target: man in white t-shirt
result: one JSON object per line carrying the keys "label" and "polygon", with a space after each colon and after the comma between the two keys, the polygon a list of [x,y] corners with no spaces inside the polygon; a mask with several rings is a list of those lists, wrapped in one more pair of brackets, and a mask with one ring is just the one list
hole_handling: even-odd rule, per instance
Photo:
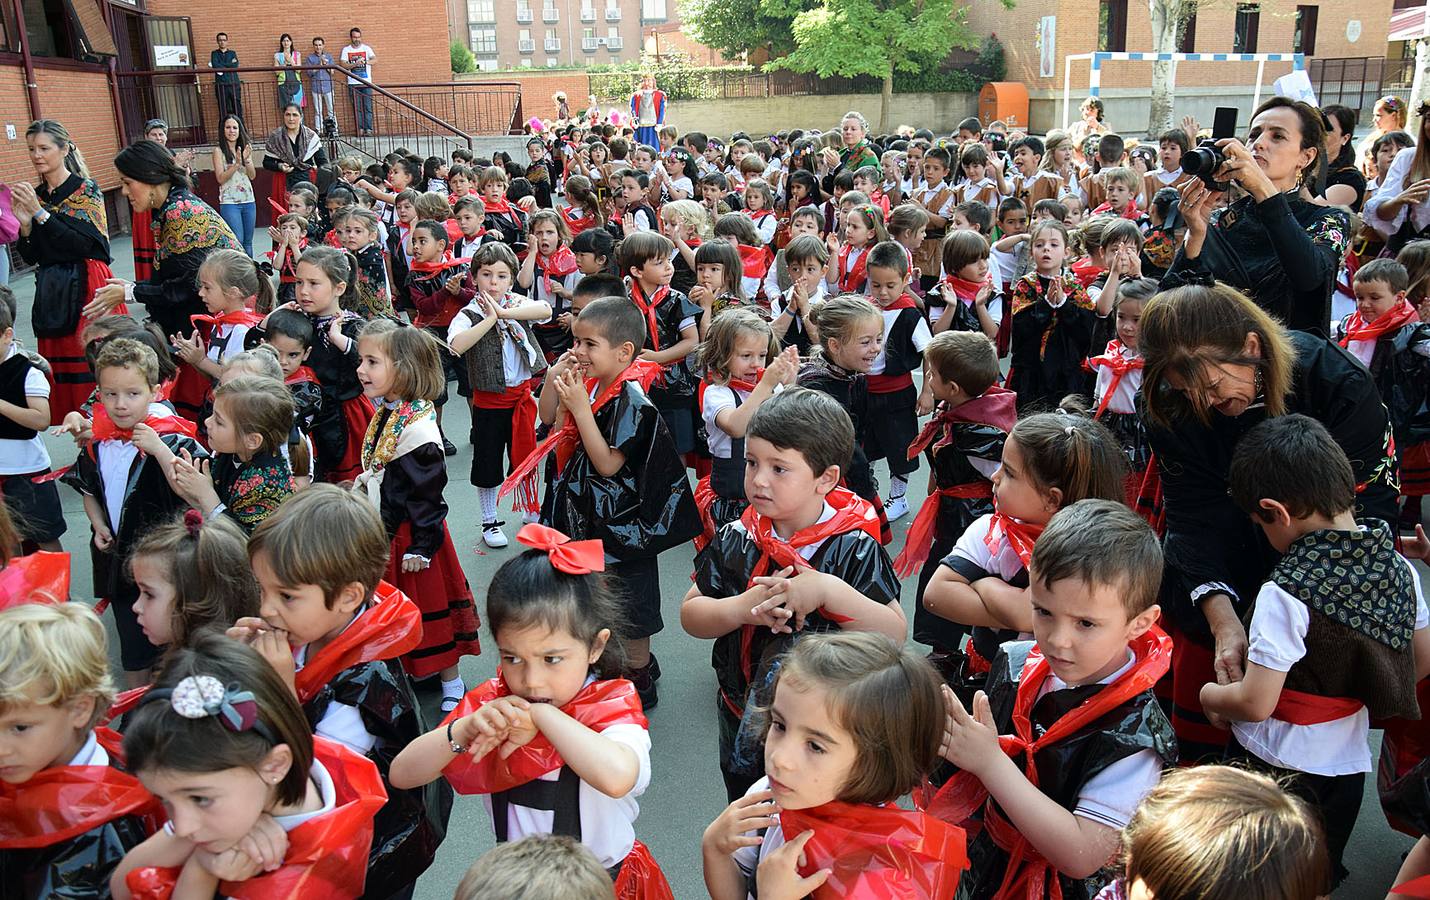
{"label": "man in white t-shirt", "polygon": [[373,129],[371,87],[357,79],[372,80],[372,64],[376,58],[375,52],[362,41],[362,30],[355,26],[350,31],[350,43],[342,48],[340,55],[340,63],[351,72],[347,82],[353,105],[355,122],[359,135],[372,135]]}

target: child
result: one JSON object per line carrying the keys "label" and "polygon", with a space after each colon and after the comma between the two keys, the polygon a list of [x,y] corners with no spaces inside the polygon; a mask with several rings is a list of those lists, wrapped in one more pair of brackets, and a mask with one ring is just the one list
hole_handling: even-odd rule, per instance
{"label": "child", "polygon": [[615,240],[609,232],[602,228],[594,228],[584,231],[572,239],[571,249],[576,258],[579,272],[583,278],[597,274],[608,274],[612,272],[615,259]]}
{"label": "child", "polygon": [[[1104,426],[1084,416],[1059,412],[1040,414],[1020,419],[1004,440],[1001,465],[991,476],[995,511],[971,522],[923,591],[921,603],[931,614],[971,629],[966,671],[959,683],[967,687],[977,686],[1002,642],[1032,631],[1034,616],[1029,600],[1027,567],[1039,535],[1059,509],[1087,498],[1122,501],[1125,466],[1116,441]],[[954,659],[952,669],[964,668],[961,660]]]}
{"label": "child", "polygon": [[1029,211],[1022,201],[1011,196],[998,206],[998,239],[991,245],[991,257],[997,266],[998,280],[1005,287],[1013,284],[1027,272],[1031,265],[1028,227]]}
{"label": "child", "polygon": [[453,214],[458,224],[460,236],[452,245],[452,254],[454,258],[469,258],[480,245],[496,239],[488,236],[484,224],[486,216],[484,202],[480,197],[468,196],[456,201]]}
{"label": "child", "polygon": [[480,653],[474,634],[473,599],[445,523],[449,507],[441,496],[446,485],[446,465],[432,402],[442,388],[438,341],[427,332],[407,328],[388,321],[369,322],[359,338],[359,378],[366,394],[378,408],[361,448],[364,470],[353,485],[379,509],[391,543],[385,581],[416,600],[423,612],[423,641],[408,657],[408,670],[416,679],[438,673],[442,684],[444,713],[454,708],[464,690],[456,665],[462,655]]}
{"label": "child", "polygon": [[698,326],[701,309],[685,295],[668,287],[674,270],[669,256],[674,248],[668,239],[658,233],[640,233],[629,236],[621,243],[618,253],[618,267],[625,278],[630,299],[645,321],[647,334],[639,359],[660,364],[661,372],[650,389],[650,400],[659,410],[679,454],[689,453],[696,447],[693,414],[696,380],[689,359],[699,343]]}
{"label": "child", "polygon": [[742,266],[742,292],[749,301],[759,302],[763,283],[768,271],[773,255],[769,249],[760,242],[753,222],[741,213],[726,213],[716,221],[713,232],[715,238],[726,242],[737,248]]}
{"label": "child", "polygon": [[638,169],[628,168],[615,173],[616,182],[620,185],[620,193],[626,204],[625,211],[619,223],[620,236],[628,238],[639,231],[656,231],[658,222],[654,209],[647,202],[647,194],[649,187],[649,180],[646,174]]}
{"label": "child", "polygon": [[754,224],[758,245],[768,247],[772,242],[778,226],[778,218],[774,208],[774,194],[769,184],[762,179],[756,178],[747,184],[744,193],[745,208],[743,212]]}
{"label": "child", "polygon": [[1163,132],[1159,138],[1158,168],[1144,176],[1142,181],[1139,205],[1145,208],[1150,207],[1152,199],[1161,189],[1168,187],[1178,189],[1194,176],[1183,172],[1181,164],[1182,157],[1191,150],[1191,139],[1185,131],[1179,128],[1174,128]]}
{"label": "child", "polygon": [[468,868],[456,890],[453,900],[531,900],[535,898],[563,898],[567,900],[613,900],[612,880],[591,850],[573,838],[547,834],[534,834],[520,839],[498,845],[480,857]]}
{"label": "child", "polygon": [[914,255],[921,247],[926,235],[929,218],[927,213],[919,206],[910,203],[895,207],[888,218],[887,228],[891,239],[905,248],[910,270],[910,291],[922,297],[921,273],[915,270]]}
{"label": "child", "polygon": [[[184,647],[206,627],[227,628],[243,617],[257,616],[259,607],[259,589],[248,562],[246,533],[225,516],[205,519],[197,510],[188,510],[175,520],[156,526],[138,541],[128,563],[140,594],[135,606],[137,621],[151,643],[159,647]],[[125,711],[110,707],[110,717]]]}
{"label": "child", "polygon": [[[504,244],[487,244],[473,258],[475,299],[453,318],[445,336],[452,353],[459,355],[471,386],[473,457],[470,482],[477,488],[482,514],[482,537],[487,546],[498,549],[508,544],[497,517],[498,491],[503,479],[503,454],[509,456],[511,469],[519,467],[535,448],[536,406],[531,393],[531,381],[547,367],[533,324],[551,320],[553,310],[547,303],[511,292],[517,269],[516,256]],[[528,520],[540,510],[534,476],[525,480],[516,503]],[[542,210],[535,215],[552,215],[550,210]]]}
{"label": "child", "polygon": [[1019,279],[1012,288],[1010,306],[1012,362],[1007,386],[1018,394],[1018,411],[1046,409],[1067,394],[1087,394],[1087,376],[1082,364],[1089,354],[1097,315],[1091,300],[1072,274],[1064,271],[1068,234],[1061,222],[1047,220],[1035,226],[1031,233],[1031,253],[1034,271]]}
{"label": "child", "polygon": [[1095,407],[1094,418],[1102,420],[1119,440],[1128,461],[1127,500],[1133,506],[1151,460],[1151,452],[1144,427],[1137,413],[1138,395],[1141,391],[1143,362],[1138,347],[1138,332],[1143,305],[1157,293],[1157,283],[1151,279],[1135,279],[1121,283],[1117,289],[1118,300],[1114,308],[1117,337],[1109,341],[1103,354],[1089,359],[1086,364],[1096,375],[1093,395]]}
{"label": "child", "polygon": [[315,247],[305,252],[298,265],[302,284],[297,305],[312,323],[314,341],[308,356],[308,365],[321,388],[321,401],[312,429],[318,479],[336,483],[351,480],[361,471],[360,454],[361,440],[375,411],[370,401],[364,396],[356,374],[358,360],[356,338],[364,321],[343,306],[355,300],[359,266],[352,254],[326,247]]}
{"label": "child", "polygon": [[[279,362],[283,381],[293,399],[294,409],[293,427],[288,440],[290,462],[294,465],[295,487],[310,484],[314,473],[311,432],[322,403],[322,389],[313,370],[305,364],[311,354],[315,336],[312,321],[297,310],[286,309],[276,311],[268,317],[265,327],[265,345],[273,351]],[[306,465],[299,466],[292,453],[301,444],[305,449]]]}
{"label": "child", "polygon": [[[581,539],[601,539],[625,598],[629,674],[647,711],[659,701],[655,684],[660,672],[650,648],[650,636],[663,629],[657,554],[691,539],[702,530],[690,485],[662,412],[648,399],[640,383],[655,377],[656,367],[650,360],[635,358],[645,340],[645,316],[625,297],[607,297],[587,303],[573,324],[574,349],[548,369],[540,398],[540,421],[557,428],[502,485],[507,492],[551,450],[555,450],[556,474],[549,478],[541,522]],[[651,258],[668,264],[667,250],[657,246]],[[637,243],[651,244],[649,238],[637,237]]]}
{"label": "child", "polygon": [[808,894],[853,897],[953,897],[965,860],[961,830],[925,814],[899,808],[898,799],[918,787],[936,760],[940,738],[938,678],[925,661],[879,634],[833,633],[808,635],[782,657],[773,678],[768,714],[762,719],[765,776],[754,783],[705,830],[702,841],[705,883],[714,900],[745,900],[756,886],[760,897],[796,897]]}
{"label": "child", "polygon": [[573,238],[589,229],[597,228],[603,218],[600,201],[591,180],[583,175],[572,175],[565,182],[563,196],[567,205],[561,208],[560,213],[569,231]]}
{"label": "child", "polygon": [[365,208],[348,209],[341,246],[356,257],[359,268],[357,292],[351,311],[366,320],[395,316],[387,275],[387,268],[378,230],[379,223],[375,214]]}
{"label": "child", "polygon": [[1106,169],[1099,174],[1104,190],[1105,202],[1091,209],[1090,215],[1112,214],[1140,223],[1146,218],[1136,204],[1137,193],[1141,188],[1141,180],[1135,171],[1129,168],[1119,166]]}
{"label": "child", "polygon": [[130,338],[115,337],[103,344],[95,363],[101,406],[94,411],[93,438],[62,479],[83,495],[83,505],[93,533],[91,555],[95,573],[94,588],[96,596],[110,599],[120,639],[121,661],[130,687],[145,682],[157,652],[139,628],[132,608],[138,592],[124,564],[135,541],[157,522],[168,521],[188,506],[170,485],[171,472],[154,455],[159,449],[183,450],[198,458],[208,456],[194,438],[196,427],[154,400],[158,384],[158,361],[153,349]]}
{"label": "child", "polygon": [[776,295],[771,302],[771,327],[782,347],[794,347],[800,356],[808,355],[817,337],[812,325],[814,306],[824,300],[824,276],[830,253],[817,235],[803,234],[793,238],[781,253],[792,285],[781,295]]}
{"label": "child", "polygon": [[[448,236],[443,223],[425,219],[418,222],[412,233],[413,260],[406,285],[412,307],[416,310],[412,323],[442,340],[458,312],[474,299],[476,291],[469,273],[468,260],[451,257]],[[471,393],[465,372],[456,355],[443,349],[443,388],[435,400],[437,420],[440,428],[443,408],[448,398],[447,384],[456,381],[460,397]],[[443,446],[448,455],[455,455],[456,447],[444,436]]]}
{"label": "child", "polygon": [[925,292],[936,283],[939,277],[938,266],[940,242],[948,229],[958,200],[956,190],[947,183],[951,172],[951,158],[947,148],[931,148],[922,160],[924,186],[910,193],[909,200],[922,208],[929,215],[925,239],[914,255],[914,264],[921,272],[921,287]]}
{"label": "child", "polygon": [[1167,898],[1205,898],[1209,900],[1238,897],[1275,898],[1282,900],[1315,900],[1328,894],[1329,882],[1325,843],[1321,826],[1312,808],[1264,775],[1229,766],[1205,765],[1169,771],[1146,795],[1122,833],[1121,875],[1098,896],[1098,900],[1125,900],[1130,897]]}
{"label": "child", "polygon": [[992,166],[986,148],[980,143],[969,143],[959,153],[959,166],[964,180],[954,189],[957,203],[976,201],[981,202],[990,207],[996,207],[1001,200],[999,180],[989,175]]}
{"label": "child", "polygon": [[[373,815],[384,803],[385,793],[375,765],[342,746],[312,736],[289,686],[258,653],[218,634],[208,634],[170,656],[157,682],[134,713],[124,736],[124,752],[145,787],[164,802],[168,823],[147,840],[127,853],[109,883],[116,900],[193,890],[192,896],[285,896],[295,883],[328,883],[353,896],[379,885],[367,872],[369,847],[374,843]],[[283,851],[270,861],[247,837],[256,829]],[[281,839],[264,834],[273,825],[283,832]]]}
{"label": "child", "polygon": [[523,240],[526,233],[526,214],[520,207],[514,206],[507,200],[506,193],[509,183],[505,170],[498,166],[490,166],[483,170],[478,182],[478,189],[481,194],[485,216],[484,225],[486,231],[495,233],[500,241],[506,244],[519,254],[524,253],[527,246]]}
{"label": "child", "polygon": [[790,242],[801,236],[812,236],[824,245],[823,215],[816,205],[805,205],[795,209],[788,219],[786,228],[776,240],[777,245],[783,239],[784,247],[775,252],[775,257],[766,274],[763,286],[763,294],[772,304],[781,295],[787,292],[794,285],[790,275],[785,250]]}
{"label": "child", "polygon": [[1031,209],[1036,202],[1043,199],[1056,199],[1066,192],[1061,179],[1052,171],[1039,168],[1044,155],[1044,144],[1037,137],[1027,136],[1009,143],[1009,152],[1013,165],[1013,171],[1007,174],[1007,197],[1022,200],[1025,209]]}
{"label": "child", "polygon": [[447,182],[449,203],[454,207],[461,200],[472,194],[474,190],[473,172],[468,166],[460,164],[449,165]]}
{"label": "child", "polygon": [[719,527],[738,518],[747,505],[744,488],[746,427],[752,414],[776,392],[793,383],[798,369],[798,351],[788,350],[782,353],[768,323],[751,310],[731,309],[715,320],[699,350],[699,364],[707,373],[699,388],[701,413],[713,462],[711,473],[696,486],[696,497],[706,529],[703,538],[706,543]]}
{"label": "child", "polygon": [[[870,463],[887,458],[890,475],[890,490],[885,509],[889,521],[896,521],[908,512],[906,494],[909,475],[917,468],[917,461],[907,459],[906,450],[917,434],[917,409],[921,401],[911,373],[922,368],[922,354],[931,339],[928,325],[907,288],[909,271],[906,252],[900,244],[890,241],[876,245],[868,255],[868,288],[871,299],[879,306],[885,327],[881,350],[868,370],[868,428],[865,435],[865,449]],[[932,409],[932,400],[926,400],[928,408]]]}
{"label": "child", "polygon": [[[909,459],[927,452],[931,470],[929,494],[910,528],[904,549],[895,561],[896,571],[905,578],[921,565],[918,584],[919,598],[956,542],[976,519],[993,512],[992,478],[1001,463],[1004,443],[1016,420],[1013,394],[997,386],[999,373],[997,357],[990,338],[972,331],[947,331],[935,336],[926,349],[927,377],[934,400],[939,403],[934,417],[907,449]],[[957,658],[965,629],[933,614],[921,602],[915,607],[914,639],[931,647],[936,666],[943,668],[945,662]]]}
{"label": "child", "polygon": [[315,736],[375,762],[388,802],[365,816],[375,824],[374,853],[368,861],[368,889],[372,896],[390,896],[408,887],[428,867],[445,833],[452,794],[439,784],[426,791],[401,789],[390,783],[389,770],[398,752],[427,729],[405,665],[424,666],[419,644],[440,654],[470,642],[475,650],[478,624],[470,601],[447,616],[425,614],[410,598],[380,579],[396,565],[388,559],[391,540],[375,505],[357,492],[317,484],[290,499],[252,534],[248,549],[252,570],[261,588],[260,618],[238,620],[228,636],[251,645],[280,672],[288,695],[296,694],[306,728]]}
{"label": "child", "polygon": [[1074,230],[1082,224],[1088,215],[1087,209],[1080,198],[1069,195],[1062,197],[1061,202],[1066,211],[1062,221],[1070,230]]}
{"label": "child", "polygon": [[391,277],[389,283],[394,289],[394,305],[400,309],[411,310],[406,290],[396,290],[405,287],[412,259],[410,240],[412,228],[418,221],[415,204],[418,194],[411,190],[405,190],[397,195],[395,210],[395,222],[388,228],[387,245],[387,255]]}
{"label": "child", "polygon": [[307,219],[291,212],[278,217],[278,225],[273,234],[274,248],[268,255],[274,271],[278,273],[280,281],[276,296],[279,304],[290,303],[295,299],[297,282],[296,267],[299,259],[307,246],[306,230]]}
{"label": "child", "polygon": [[855,192],[862,194],[867,198],[869,204],[879,211],[886,220],[890,211],[889,198],[880,190],[882,174],[879,168],[868,164],[855,171],[853,188]]}
{"label": "child", "polygon": [[[1160,279],[1172,265],[1177,251],[1181,246],[1184,228],[1180,213],[1180,196],[1175,188],[1163,188],[1154,194],[1147,211],[1148,225],[1145,231],[1141,253],[1142,268],[1145,275]],[[1341,295],[1341,284],[1338,280],[1336,293],[1333,297],[1333,311],[1337,306]]]}
{"label": "child", "polygon": [[711,225],[703,207],[693,199],[668,203],[660,209],[661,232],[674,244],[672,259],[674,270],[671,282],[673,289],[689,294],[697,281],[695,256],[698,250],[711,235]]}
{"label": "child", "polygon": [[898,580],[875,535],[879,519],[871,506],[849,490],[838,486],[854,450],[854,431],[847,414],[835,400],[816,391],[792,389],[763,403],[746,427],[746,494],[750,504],[739,521],[724,525],[697,558],[695,581],[682,603],[681,623],[692,637],[716,640],[712,656],[719,684],[720,766],[730,800],[736,800],[763,774],[753,716],[769,700],[767,689],[774,659],[803,631],[873,630],[901,640],[907,628],[898,601]]}
{"label": "child", "polygon": [[425,159],[423,167],[423,191],[428,192],[436,192],[445,196],[448,192],[448,185],[447,180],[449,172],[449,165],[442,158],[433,156]]}
{"label": "child", "polygon": [[926,302],[928,320],[934,335],[947,331],[968,331],[982,333],[991,339],[996,338],[1002,311],[997,318],[989,308],[996,298],[989,264],[990,248],[986,238],[974,231],[954,231],[945,237],[942,248],[942,270],[945,274],[928,296]]}
{"label": "child", "polygon": [[698,331],[703,336],[707,334],[713,319],[728,309],[745,307],[747,300],[743,288],[743,266],[739,251],[727,241],[712,241],[700,245],[695,254],[696,283],[688,295],[702,310]]}
{"label": "child", "polygon": [[[954,206],[952,215],[949,219],[950,230],[974,231],[988,239],[993,233],[994,216],[992,208],[985,204],[976,201],[967,203],[961,203]],[[1021,208],[1021,202],[1011,198],[999,204],[1000,209],[1007,207],[1014,209]],[[1010,201],[1018,206],[1010,206]]]}
{"label": "child", "polygon": [[226,359],[244,350],[248,331],[263,318],[248,305],[254,304],[271,310],[274,300],[272,282],[259,270],[257,262],[238,250],[216,250],[206,256],[197,273],[198,293],[208,313],[189,316],[195,329],[188,338],[178,333],[169,337],[180,358],[210,379],[217,379]]}
{"label": "child", "polygon": [[122,855],[145,840],[159,805],[124,767],[119,736],[106,728],[95,728],[113,696],[104,625],[85,603],[29,603],[0,608],[0,749],[6,764],[0,783],[0,856],[5,857],[6,894],[21,900],[43,900],[54,897],[107,898],[109,878]]}
{"label": "child", "polygon": [[867,286],[868,251],[877,244],[888,240],[882,214],[873,205],[863,204],[849,208],[843,215],[842,244],[832,232],[828,240],[830,258],[827,273],[828,289],[834,293],[863,293]]}
{"label": "child", "polygon": [[[17,520],[24,538],[46,551],[61,552],[60,537],[68,530],[57,488],[50,477],[51,459],[41,433],[51,422],[50,398],[51,390],[46,374],[15,339],[14,313],[10,304],[0,301],[0,346],[5,350],[0,366],[0,490],[3,494],[3,503]],[[6,547],[7,552],[18,548]]]}
{"label": "child", "polygon": [[1237,444],[1228,473],[1229,494],[1253,518],[1282,557],[1257,595],[1248,631],[1249,647],[1245,676],[1235,684],[1202,686],[1201,703],[1215,725],[1230,722],[1235,742],[1231,752],[1277,778],[1289,778],[1287,789],[1316,807],[1324,823],[1334,886],[1349,874],[1341,861],[1359,810],[1366,773],[1372,770],[1369,742],[1370,718],[1414,717],[1418,709],[1416,683],[1430,673],[1430,621],[1415,569],[1396,553],[1394,529],[1380,520],[1356,520],[1356,479],[1343,451],[1319,422],[1299,414],[1270,418],[1250,430]]}
{"label": "child", "polygon": [[994,896],[1000,884],[1056,883],[1055,896],[1088,897],[1102,886],[1092,878],[1118,850],[1119,836],[1140,801],[1178,756],[1171,726],[1150,689],[1169,668],[1172,642],[1156,625],[1162,554],[1151,528],[1121,503],[1085,499],[1059,512],[1038,539],[1029,564],[1033,640],[1004,643],[993,664],[986,691],[974,696],[971,715],[948,687],[943,690],[949,710],[943,755],[960,770],[929,804],[927,811],[950,822],[982,825],[969,847],[970,868],[961,887],[971,897]]}
{"label": "child", "polygon": [[536,339],[548,362],[570,349],[571,341],[568,316],[564,325],[561,316],[568,313],[570,293],[580,279],[579,268],[575,255],[570,249],[571,235],[561,214],[554,210],[542,209],[532,214],[528,221],[529,253],[515,274],[515,282],[527,296],[539,304],[545,304],[550,311],[545,319],[539,318],[534,326]]}

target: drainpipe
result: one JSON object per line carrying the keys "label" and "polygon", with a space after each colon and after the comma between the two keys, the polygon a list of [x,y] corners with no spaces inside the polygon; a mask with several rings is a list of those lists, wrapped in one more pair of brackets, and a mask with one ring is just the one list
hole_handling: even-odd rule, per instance
{"label": "drainpipe", "polygon": [[41,118],[41,106],[33,59],[31,55],[23,6],[20,0],[12,0],[12,6],[15,14],[25,77],[29,108],[33,121]]}
{"label": "drainpipe", "polygon": [[[117,77],[117,57],[110,57],[107,66],[107,79],[110,91],[110,97],[113,110],[116,136],[121,147],[128,143],[125,123],[120,102]],[[115,13],[110,4],[106,3],[101,6],[106,23],[113,37],[114,31],[113,20]],[[114,37],[117,44],[118,37]]]}

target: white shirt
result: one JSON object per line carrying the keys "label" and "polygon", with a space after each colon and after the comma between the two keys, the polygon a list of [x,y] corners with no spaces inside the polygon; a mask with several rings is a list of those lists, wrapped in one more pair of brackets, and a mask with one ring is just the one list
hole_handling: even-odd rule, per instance
{"label": "white shirt", "polygon": [[757,220],[751,217],[751,221],[754,226],[757,236],[762,244],[767,245],[773,240],[778,227],[778,216],[772,213]]}
{"label": "white shirt", "polygon": [[[518,387],[532,378],[532,367],[541,350],[528,339],[527,354],[523,355],[521,348],[512,337],[511,328],[521,329],[521,323],[514,321],[500,320],[492,327],[498,332],[501,342],[504,381],[507,387]],[[449,344],[459,335],[475,326],[465,313],[472,312],[481,320],[486,317],[479,301],[474,300],[454,317],[448,327],[447,340]],[[509,294],[507,299],[513,307],[530,302],[526,297],[516,294]]]}
{"label": "white shirt", "polygon": [[[334,701],[329,703],[321,719],[313,730],[316,735],[343,745],[360,755],[365,756],[376,745],[376,737],[367,730],[357,706]],[[309,646],[305,644],[294,650],[295,671],[301,671],[305,665]],[[342,631],[349,629],[366,608],[364,606]]]}
{"label": "white shirt", "polygon": [[681,191],[685,193],[685,199],[692,199],[695,192],[692,180],[688,176],[683,176],[669,181],[669,189]]}
{"label": "white shirt", "polygon": [[1413,228],[1418,232],[1430,225],[1430,201],[1423,201],[1413,206],[1402,206],[1391,220],[1382,219],[1377,212],[1379,207],[1399,195],[1410,171],[1416,152],[1415,146],[1399,150],[1388,171],[1380,181],[1380,185],[1366,201],[1361,215],[1365,223],[1387,237],[1393,236],[1406,221],[1406,215],[1410,215]]}
{"label": "white shirt", "polygon": [[[343,47],[340,53],[340,60],[344,63],[349,63],[355,57],[364,61],[364,65],[356,67],[352,70],[355,74],[365,77],[369,81],[373,81],[372,67],[371,63],[375,60],[376,55],[370,46],[361,42],[356,48],[350,43]],[[361,84],[358,80],[350,75],[347,80],[347,84],[354,85]]]}
{"label": "white shirt", "polygon": [[[1243,747],[1259,758],[1279,767],[1318,775],[1335,776],[1371,771],[1368,710],[1363,706],[1354,714],[1320,724],[1299,725],[1271,717],[1261,722],[1232,722],[1232,731]],[[1275,584],[1266,581],[1257,597],[1248,634],[1248,661],[1278,672],[1287,672],[1306,655],[1305,637],[1310,623],[1310,607]],[[1417,571],[1398,555],[1395,560],[1410,571],[1416,599],[1415,630],[1430,626],[1430,620]]]}
{"label": "white shirt", "polygon": [[[0,439],[0,475],[18,475],[42,472],[50,467],[51,461],[43,439],[43,428],[31,439]],[[50,385],[43,372],[37,367],[32,367],[26,375],[24,386],[25,397],[39,397],[48,399],[50,395]],[[17,344],[12,342],[4,358],[8,360],[21,350]]]}
{"label": "white shirt", "polygon": [[[886,350],[892,328],[895,322],[904,310],[898,309],[882,309],[881,314],[884,324],[884,342],[879,353],[870,368],[869,374],[878,375],[883,373],[886,363]],[[921,316],[914,327],[910,337],[912,344],[921,355],[933,338],[927,321]]]}
{"label": "white shirt", "polygon": [[107,751],[98,742],[95,733],[91,730],[85,742],[76,754],[66,765],[71,766],[108,766],[110,761]]}
{"label": "white shirt", "polygon": [[1009,542],[1001,539],[996,552],[989,549],[985,541],[993,515],[986,514],[973,521],[959,538],[948,558],[959,557],[972,563],[982,570],[1005,581],[1010,581],[1023,571],[1024,565]]}
{"label": "white shirt", "polygon": [[[1136,412],[1135,399],[1140,390],[1142,382],[1143,370],[1138,368],[1127,371],[1119,383],[1116,390],[1108,403],[1107,410],[1121,414]],[[1111,368],[1106,366],[1096,366],[1095,403],[1100,404],[1112,382],[1113,374]],[[1139,354],[1122,347],[1119,355],[1124,359],[1135,359]]]}
{"label": "white shirt", "polygon": [[[784,314],[785,310],[793,307],[793,300],[794,288],[792,287],[781,295],[778,291],[771,296],[771,318],[777,318]],[[805,329],[797,313],[792,313],[792,320],[786,332],[787,335],[796,334]],[[811,304],[822,301],[826,295],[825,282],[821,279],[814,296],[810,297]]]}
{"label": "white shirt", "polygon": [[331,776],[324,765],[315,759],[310,766],[310,778],[318,792],[321,802],[320,808],[313,811],[274,816],[274,821],[287,832],[310,820],[332,812],[336,807],[336,790]]}
{"label": "white shirt", "polygon": [[210,335],[206,354],[208,359],[220,364],[232,356],[244,351],[245,337],[251,326],[233,324],[217,325]]}
{"label": "white shirt", "polygon": [[[733,438],[717,424],[718,415],[725,410],[737,408],[735,400],[737,392],[741,404],[747,403],[751,392],[732,388],[727,385],[712,384],[705,389],[702,408],[702,417],[707,429],[708,447],[713,457],[723,459],[731,458],[733,448]],[[781,393],[783,384],[777,384],[774,389],[775,394]]]}
{"label": "white shirt", "polygon": [[[115,533],[120,528],[124,502],[131,470],[139,454],[138,448],[130,441],[113,439],[99,442],[96,456],[110,527]],[[172,416],[172,411],[161,403],[151,403],[146,416]]]}

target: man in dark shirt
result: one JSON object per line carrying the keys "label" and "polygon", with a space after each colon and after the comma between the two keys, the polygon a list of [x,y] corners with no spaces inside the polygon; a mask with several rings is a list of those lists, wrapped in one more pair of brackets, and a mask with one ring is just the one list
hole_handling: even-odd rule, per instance
{"label": "man in dark shirt", "polygon": [[209,67],[215,70],[216,94],[219,112],[220,134],[223,120],[229,114],[235,115],[242,121],[243,115],[241,89],[239,74],[235,71],[239,65],[238,57],[235,51],[229,48],[229,39],[226,33],[221,32],[216,35],[217,49],[211,51]]}

